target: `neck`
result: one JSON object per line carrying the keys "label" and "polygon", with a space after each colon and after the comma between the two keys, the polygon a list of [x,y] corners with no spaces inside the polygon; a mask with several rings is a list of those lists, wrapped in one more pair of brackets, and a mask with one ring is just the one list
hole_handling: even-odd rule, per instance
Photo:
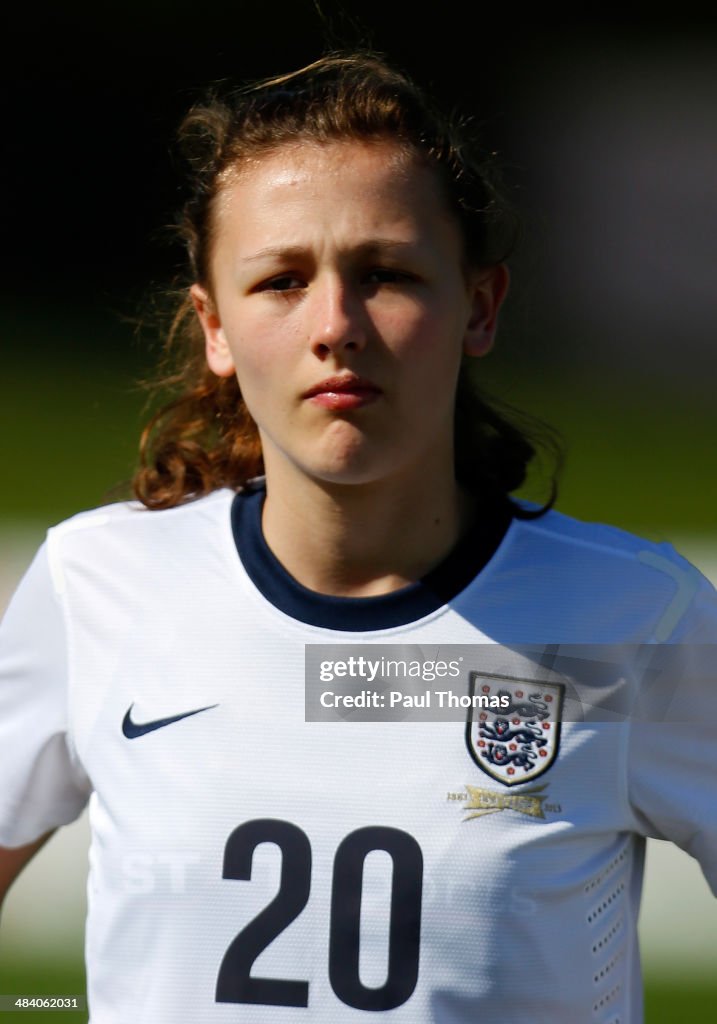
{"label": "neck", "polygon": [[282,474],[267,474],[267,494],[262,523],[265,539],[273,553],[296,580],[313,591],[334,596],[370,596],[394,591],[423,577],[445,558],[473,519],[473,503],[451,478],[441,481],[427,473],[411,481],[357,485],[340,485],[317,481],[298,474],[290,481]]}

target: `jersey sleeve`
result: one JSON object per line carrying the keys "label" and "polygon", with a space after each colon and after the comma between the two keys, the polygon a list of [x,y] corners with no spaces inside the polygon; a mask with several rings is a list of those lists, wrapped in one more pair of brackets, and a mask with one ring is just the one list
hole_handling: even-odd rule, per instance
{"label": "jersey sleeve", "polygon": [[40,550],[19,586],[0,625],[0,845],[11,847],[25,845],[47,832],[76,818],[86,804],[91,788],[89,781],[75,755],[68,734],[68,712],[67,643],[63,613],[53,584],[46,543]]}
{"label": "jersey sleeve", "polygon": [[648,695],[629,724],[627,760],[628,794],[639,832],[648,837],[670,840],[697,859],[712,890],[717,897],[717,592],[706,579],[700,578],[694,599],[657,655],[658,670],[647,683]]}

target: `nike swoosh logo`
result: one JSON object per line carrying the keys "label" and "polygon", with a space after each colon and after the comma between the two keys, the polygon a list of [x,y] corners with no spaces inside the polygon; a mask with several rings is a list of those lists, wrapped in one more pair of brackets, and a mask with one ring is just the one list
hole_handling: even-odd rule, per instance
{"label": "nike swoosh logo", "polygon": [[134,739],[183,719],[194,715],[218,706],[218,704],[212,705],[178,714],[173,716],[144,723],[137,723],[132,721],[131,714],[134,704],[131,704],[125,715],[122,724],[122,731],[124,736],[129,739]]}

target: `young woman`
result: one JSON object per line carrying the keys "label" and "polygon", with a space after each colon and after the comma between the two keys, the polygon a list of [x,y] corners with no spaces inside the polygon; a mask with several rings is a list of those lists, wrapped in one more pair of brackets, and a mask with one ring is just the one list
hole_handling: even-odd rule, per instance
{"label": "young woman", "polygon": [[[186,348],[171,400],[146,432],[134,502],[79,515],[51,531],[5,617],[0,658],[1,866],[5,887],[50,831],[76,817],[89,798],[92,838],[87,954],[90,1007],[96,1022],[365,1021],[374,1017],[409,1022],[638,1022],[642,1016],[636,927],[645,835],[671,838],[696,856],[717,886],[717,824],[714,810],[715,746],[708,737],[709,701],[685,722],[567,720],[565,691],[542,654],[516,662],[515,651],[581,644],[628,652],[667,641],[679,652],[681,672],[715,635],[717,599],[706,581],[670,548],[514,501],[533,447],[469,388],[466,362],[490,351],[506,290],[511,218],[468,139],[436,112],[414,85],[375,56],[329,57],[295,73],[193,109],[183,127],[193,188],[183,214],[191,281],[170,338]],[[304,656],[319,644],[355,652],[463,650],[451,691],[472,697],[480,691],[508,704],[453,721],[311,721],[305,713]],[[611,680],[628,708],[645,695],[644,680],[627,654]]]}

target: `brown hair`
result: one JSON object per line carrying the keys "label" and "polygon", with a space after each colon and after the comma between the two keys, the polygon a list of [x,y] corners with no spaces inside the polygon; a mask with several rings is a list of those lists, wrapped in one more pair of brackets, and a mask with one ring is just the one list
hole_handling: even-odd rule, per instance
{"label": "brown hair", "polygon": [[[409,78],[372,53],[329,55],[296,72],[221,94],[217,91],[189,111],[180,128],[180,144],[188,169],[188,195],[178,227],[187,252],[190,278],[211,290],[209,267],[213,240],[214,208],[228,169],[292,141],[392,140],[434,169],[447,201],[461,227],[468,266],[493,266],[508,258],[517,237],[517,218],[498,187],[492,160],[478,149],[466,124],[445,117]],[[141,435],[141,465],[134,479],[135,494],[148,508],[166,508],[191,500],[222,487],[238,488],[264,471],[259,436],[234,377],[217,377],[206,366],[201,328],[185,287],[167,333],[166,356],[173,367],[153,384],[157,392],[173,391],[174,397],[155,414]],[[456,478],[466,489],[504,499],[522,484],[536,447],[520,429],[475,391],[465,367],[460,372],[456,405]],[[514,506],[516,515],[536,515]]]}

